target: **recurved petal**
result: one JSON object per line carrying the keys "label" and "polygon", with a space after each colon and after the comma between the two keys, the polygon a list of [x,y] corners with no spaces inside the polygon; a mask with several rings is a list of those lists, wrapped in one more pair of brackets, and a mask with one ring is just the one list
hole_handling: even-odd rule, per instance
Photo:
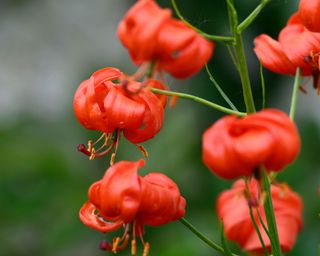
{"label": "recurved petal", "polygon": [[[138,174],[138,169],[144,164],[143,160],[135,162],[122,161],[117,163],[109,168],[101,181],[99,190],[100,196],[100,205],[99,210],[101,210],[103,216],[108,219],[120,219],[125,223],[129,223],[133,221],[139,209],[142,196],[141,185],[141,178]],[[93,195],[89,194],[89,201]]]}
{"label": "recurved petal", "polygon": [[96,213],[97,209],[91,202],[86,202],[82,207],[80,210],[79,215],[81,221],[86,225],[91,228],[99,231],[104,233],[117,230],[117,229],[123,225],[122,221],[113,222],[109,222],[105,221]]}
{"label": "recurved petal", "polygon": [[272,38],[265,34],[263,34],[255,38],[254,43],[255,47],[254,50],[258,58],[264,67],[276,73],[290,75],[294,75],[296,71],[297,66],[293,63],[291,61],[288,57],[284,51],[284,49],[280,43]]}
{"label": "recurved petal", "polygon": [[181,79],[189,77],[198,72],[210,59],[213,53],[214,45],[215,44],[205,39],[183,23],[172,19],[170,22],[167,22],[165,28],[159,36],[159,50],[160,50],[158,63],[160,68],[168,72],[173,76]]}
{"label": "recurved petal", "polygon": [[135,144],[143,142],[155,136],[161,129],[164,117],[164,112],[162,104],[160,100],[150,91],[146,88],[139,93],[139,97],[146,107],[144,115],[144,119],[142,125],[137,129],[123,129],[124,135],[129,141]]}
{"label": "recurved petal", "polygon": [[109,124],[110,132],[113,132],[116,128],[125,129],[138,129],[141,125],[143,121],[145,110],[144,104],[135,101],[125,95],[123,91],[116,87],[112,87],[107,95],[104,100],[104,110],[107,120],[108,118]]}
{"label": "recurved petal", "polygon": [[[151,79],[149,80],[148,80],[146,84],[147,84],[148,87],[164,90],[165,90],[168,88],[158,80],[155,80]],[[167,103],[167,98],[169,98],[165,95],[161,94],[155,94],[156,96],[160,101],[163,107],[164,108],[165,108]]]}
{"label": "recurved petal", "polygon": [[120,23],[118,29],[118,35],[121,41],[125,47],[129,49],[130,54],[134,61],[138,63],[142,61],[153,60],[155,53],[155,47],[157,42],[157,36],[162,26],[165,22],[171,15],[171,11],[168,9],[163,9],[159,7],[155,1],[149,0],[138,0],[136,4],[132,6],[123,19]]}
{"label": "recurved petal", "polygon": [[315,33],[311,32],[305,28],[302,24],[291,25],[287,26],[280,32],[279,37],[279,41],[285,54],[294,66],[302,68],[303,75],[311,75],[312,71],[312,68],[309,63],[306,62],[305,59],[308,56],[313,52],[315,53],[320,51],[320,33]]}
{"label": "recurved petal", "polygon": [[208,168],[215,174],[223,178],[228,179],[232,179],[236,178],[240,176],[248,176],[252,173],[251,165],[246,164],[237,154],[234,148],[234,141],[232,137],[229,132],[232,125],[238,118],[234,116],[227,116],[219,120],[205,131],[203,135],[202,142],[202,155],[203,161]]}
{"label": "recurved petal", "polygon": [[178,186],[169,178],[165,175],[160,173],[151,173],[143,177],[143,197],[137,218],[140,222],[152,226],[156,226],[165,224],[169,222],[177,220],[184,216],[186,203],[184,198],[180,194]]}
{"label": "recurved petal", "polygon": [[300,16],[305,26],[310,30],[314,32],[320,32],[320,1],[316,0],[300,0],[299,11]]}
{"label": "recurved petal", "polygon": [[94,79],[94,84],[98,85],[99,84],[107,81],[111,81],[119,78],[122,74],[122,73],[119,69],[111,67],[107,67],[96,71],[92,74],[92,76]]}

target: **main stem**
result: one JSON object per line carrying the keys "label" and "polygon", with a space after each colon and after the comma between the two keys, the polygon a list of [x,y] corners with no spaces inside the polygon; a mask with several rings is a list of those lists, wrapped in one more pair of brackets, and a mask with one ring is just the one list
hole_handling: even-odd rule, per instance
{"label": "main stem", "polygon": [[235,35],[234,35],[236,43],[235,44],[235,50],[238,61],[239,72],[242,86],[243,94],[244,99],[247,113],[251,113],[255,112],[255,108],[254,101],[252,93],[251,86],[248,69],[245,55],[244,50],[243,42],[241,33],[237,32],[236,33]]}
{"label": "main stem", "polygon": [[262,173],[264,190],[267,194],[266,199],[264,204],[264,208],[270,236],[271,247],[273,255],[276,256],[282,256],[281,248],[277,229],[276,221],[274,213],[274,209],[272,201],[271,191],[270,187],[271,187],[268,177],[267,173],[264,167],[260,167],[260,172]]}
{"label": "main stem", "polygon": [[254,101],[252,93],[250,80],[249,75],[248,68],[245,55],[243,42],[242,37],[242,32],[238,28],[238,17],[237,12],[234,6],[233,0],[226,0],[227,4],[230,26],[232,32],[235,40],[234,47],[237,61],[237,65],[241,81],[243,93],[244,100],[246,108],[247,113],[251,113],[255,112],[255,108]]}
{"label": "main stem", "polygon": [[[226,0],[227,4],[230,23],[231,31],[232,29],[235,40],[234,48],[236,55],[238,67],[242,85],[244,99],[247,113],[251,113],[255,112],[255,107],[251,87],[246,59],[244,51],[244,47],[242,37],[242,30],[238,28],[238,21],[237,12],[234,6],[233,0]],[[282,256],[281,250],[274,212],[271,193],[270,188],[270,184],[266,170],[261,168],[262,175],[263,179],[263,187],[266,192],[267,196],[264,206],[268,227],[270,236],[270,240],[272,252],[274,256]]]}

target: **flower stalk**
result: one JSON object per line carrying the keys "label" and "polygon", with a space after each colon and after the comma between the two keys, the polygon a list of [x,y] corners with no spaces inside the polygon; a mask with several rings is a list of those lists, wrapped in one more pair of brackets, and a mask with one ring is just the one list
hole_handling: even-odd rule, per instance
{"label": "flower stalk", "polygon": [[154,88],[150,88],[151,91],[156,94],[161,94],[169,96],[175,96],[179,98],[188,99],[202,104],[217,110],[224,113],[239,116],[246,116],[247,114],[243,112],[233,110],[222,106],[212,102],[196,96],[189,94],[176,92],[158,89]]}

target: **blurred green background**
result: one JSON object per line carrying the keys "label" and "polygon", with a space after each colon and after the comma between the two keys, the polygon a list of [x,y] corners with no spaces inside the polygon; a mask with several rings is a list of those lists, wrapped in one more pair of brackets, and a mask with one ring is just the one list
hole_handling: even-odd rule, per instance
{"label": "blurred green background", "polygon": [[[133,73],[136,68],[131,62],[126,51],[119,42],[116,34],[117,24],[133,1],[120,0],[0,0],[0,210],[0,256],[49,255],[109,255],[98,249],[99,242],[106,236],[88,228],[79,221],[78,214],[79,208],[87,199],[87,190],[92,183],[101,178],[108,163],[108,158],[91,161],[76,151],[76,144],[98,137],[98,133],[87,131],[77,123],[73,113],[72,104],[74,92],[81,81],[88,78],[94,70],[107,66],[117,67],[127,73]],[[212,175],[201,162],[201,136],[204,130],[222,115],[218,112],[189,101],[179,100],[176,108],[167,110],[163,130],[152,140],[144,144],[150,155],[141,174],[151,171],[162,171],[176,181],[187,201],[187,219],[211,238],[219,242],[219,226],[215,212],[215,197],[224,189],[229,188],[231,184]],[[302,139],[302,151],[296,162],[280,175],[279,179],[286,182],[304,198],[304,228],[290,256],[316,255],[320,240],[319,209],[320,157],[320,99],[309,85],[307,95],[299,94],[297,120]],[[263,32],[276,37],[290,15],[298,7],[298,1],[288,0],[272,0],[244,36],[253,89],[257,106],[261,104],[261,91],[259,77],[259,65],[252,51],[254,37]],[[145,239],[151,242],[151,255],[181,256],[186,255],[218,255],[199,240],[177,221],[159,228],[146,228]],[[225,1],[188,0],[190,1],[177,1],[183,14],[191,23],[210,33],[226,35],[228,30]],[[237,106],[244,110],[239,79],[224,45],[218,44],[209,66],[216,79]],[[280,76],[265,71],[267,87],[267,106],[289,110],[293,78]],[[168,85],[174,90],[191,93],[225,105],[204,71],[186,81],[179,81],[167,76]],[[117,159],[136,160],[142,156],[134,147],[122,139]],[[237,0],[240,18],[244,18],[258,5],[258,0]],[[169,1],[158,1],[163,7],[170,7]],[[239,249],[233,244],[235,252]]]}

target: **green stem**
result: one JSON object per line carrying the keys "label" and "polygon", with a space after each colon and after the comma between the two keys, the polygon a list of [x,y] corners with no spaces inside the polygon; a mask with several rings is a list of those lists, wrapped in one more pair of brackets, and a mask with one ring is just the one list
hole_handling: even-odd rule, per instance
{"label": "green stem", "polygon": [[183,22],[188,26],[194,30],[205,38],[209,40],[213,40],[214,41],[227,43],[231,44],[234,42],[234,38],[233,37],[225,36],[221,36],[213,35],[206,33],[194,26],[185,19],[182,15],[175,1],[176,0],[171,0],[171,3],[175,12],[182,22]]}
{"label": "green stem", "polygon": [[295,77],[293,90],[291,102],[290,112],[289,116],[290,115],[291,120],[294,120],[295,113],[296,111],[296,107],[298,95],[298,91],[300,80],[301,75],[301,71],[300,68],[297,68]]}
{"label": "green stem", "polygon": [[197,102],[215,109],[224,113],[229,114],[240,116],[246,116],[246,113],[233,110],[214,103],[210,101],[204,99],[193,95],[183,93],[175,92],[164,90],[162,90],[154,88],[150,88],[150,90],[156,94],[161,94],[171,96],[175,96],[179,98],[182,98],[191,100]]}
{"label": "green stem", "polygon": [[261,167],[260,171],[261,171],[263,179],[263,184],[264,190],[266,193],[266,199],[264,204],[264,208],[268,227],[269,232],[271,240],[271,246],[272,252],[274,256],[282,256],[282,254],[279,239],[274,212],[270,187],[271,186],[268,177],[267,173],[264,167]]}
{"label": "green stem", "polygon": [[224,92],[217,82],[216,81],[213,76],[209,69],[207,63],[205,66],[207,73],[209,76],[210,81],[211,81],[219,92],[220,94],[223,98],[234,111],[238,111],[238,110],[229,98]]}
{"label": "green stem", "polygon": [[265,232],[269,238],[270,240],[270,235],[268,230],[265,224],[264,223],[263,219],[262,218],[258,209],[256,209],[256,212],[260,222]]}
{"label": "green stem", "polygon": [[251,113],[255,112],[255,108],[254,101],[252,93],[250,80],[249,75],[248,68],[244,51],[244,47],[241,32],[240,33],[237,29],[238,23],[238,18],[237,13],[234,7],[233,2],[232,0],[227,0],[227,4],[229,17],[231,23],[230,25],[233,32],[233,35],[235,39],[235,43],[234,46],[236,55],[238,62],[238,68],[240,76],[242,87],[244,100],[245,102],[247,113]]}
{"label": "green stem", "polygon": [[264,109],[266,105],[265,89],[265,82],[263,72],[263,67],[261,63],[260,64],[260,76],[261,80],[262,94],[262,109]]}
{"label": "green stem", "polygon": [[237,29],[239,33],[243,32],[256,18],[264,8],[270,1],[271,0],[262,0],[261,2],[247,18],[242,22],[238,25]]}
{"label": "green stem", "polygon": [[[215,250],[223,255],[225,255],[225,252],[223,248],[209,239],[203,234],[199,231],[190,223],[184,218],[181,218],[179,221],[184,225],[191,231],[199,238],[209,246]],[[231,255],[233,256],[237,256],[239,255],[233,254]]]}

